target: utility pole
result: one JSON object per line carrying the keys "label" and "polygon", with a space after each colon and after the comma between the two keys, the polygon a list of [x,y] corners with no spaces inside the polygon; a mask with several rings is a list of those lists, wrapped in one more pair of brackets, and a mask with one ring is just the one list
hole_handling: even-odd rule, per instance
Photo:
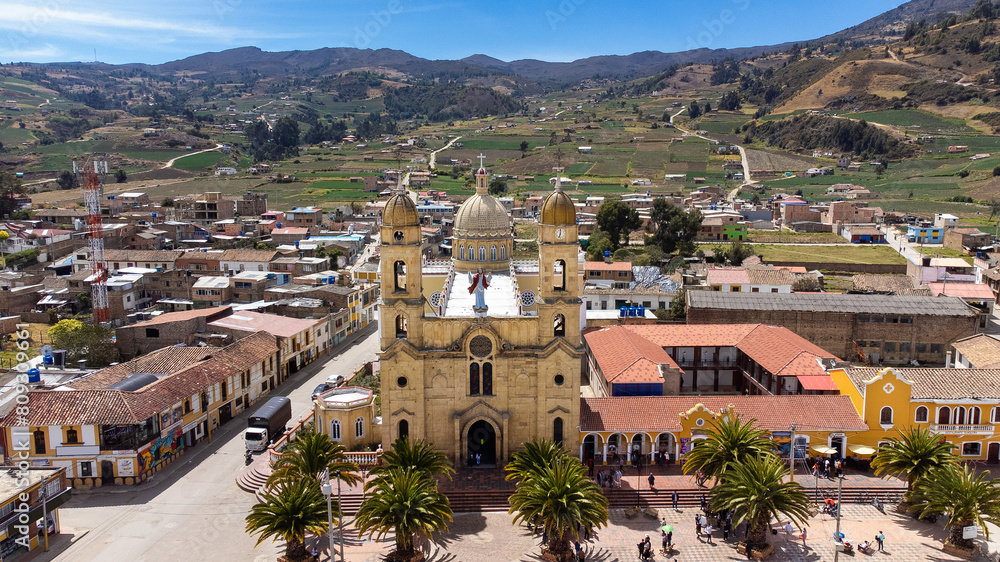
{"label": "utility pole", "polygon": [[[840,525],[842,506],[841,507],[843,475],[838,478],[838,489],[837,512],[837,519],[835,536],[837,541],[843,544],[843,539],[840,535]],[[835,546],[835,555],[834,562],[838,562],[840,550]]]}
{"label": "utility pole", "polygon": [[790,457],[790,481],[794,482],[795,462],[795,436],[796,424],[793,422],[791,425]]}
{"label": "utility pole", "polygon": [[334,560],[336,549],[332,531],[333,527],[332,510],[332,493],[329,476],[329,468],[326,468],[321,476],[321,489],[327,503],[328,521],[329,555],[330,561]]}

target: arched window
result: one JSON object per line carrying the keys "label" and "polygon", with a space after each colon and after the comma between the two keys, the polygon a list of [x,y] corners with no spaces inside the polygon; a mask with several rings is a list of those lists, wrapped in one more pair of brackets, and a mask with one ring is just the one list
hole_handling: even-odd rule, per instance
{"label": "arched window", "polygon": [[337,441],[341,440],[341,424],[340,420],[331,420],[331,440]]}
{"label": "arched window", "polygon": [[880,424],[887,425],[893,424],[893,412],[891,407],[886,406],[881,409],[880,414]]}
{"label": "arched window", "polygon": [[480,391],[480,365],[477,363],[471,363],[469,373],[469,395],[479,395]]}
{"label": "arched window", "polygon": [[505,245],[501,245],[500,250],[500,259],[502,260],[506,260],[506,247]]}
{"label": "arched window", "polygon": [[365,434],[365,422],[363,417],[358,417],[355,421],[355,438],[363,438]]}
{"label": "arched window", "polygon": [[553,270],[553,289],[557,291],[562,291],[566,289],[566,266],[565,261],[560,259],[555,262]]}
{"label": "arched window", "polygon": [[969,410],[969,425],[979,425],[981,422],[981,411],[979,407],[971,407]]}
{"label": "arched window", "polygon": [[398,315],[395,322],[396,338],[406,338],[407,334],[407,321],[405,315]]}
{"label": "arched window", "polygon": [[491,248],[490,253],[491,257],[491,261],[497,261],[497,248],[494,244]]}
{"label": "arched window", "polygon": [[553,441],[557,444],[563,444],[563,422],[562,418],[558,417],[553,420]]}
{"label": "arched window", "polygon": [[66,439],[67,443],[74,444],[79,442],[77,430],[73,429],[69,429],[66,433]]}
{"label": "arched window", "polygon": [[484,362],[482,368],[483,379],[482,390],[482,394],[488,396],[494,395],[492,391],[493,373],[492,363],[488,362]]}
{"label": "arched window", "polygon": [[479,249],[479,261],[484,262],[486,261],[486,250],[485,246],[480,246]]}
{"label": "arched window", "polygon": [[992,408],[991,413],[991,423],[1000,423],[1000,406]]}
{"label": "arched window", "polygon": [[46,448],[45,435],[44,431],[39,429],[33,432],[33,436],[35,449],[35,454],[42,455],[46,454]]}
{"label": "arched window", "polygon": [[408,420],[400,420],[398,424],[398,433],[397,438],[404,437],[408,437]]}
{"label": "arched window", "polygon": [[937,423],[944,425],[950,424],[951,409],[946,406],[941,406],[938,412],[938,418]]}
{"label": "arched window", "polygon": [[928,421],[928,409],[923,406],[919,406],[915,412],[915,422],[920,423],[924,423]]}
{"label": "arched window", "polygon": [[966,411],[964,407],[958,406],[954,409],[954,415],[953,413],[954,420],[954,424],[958,425],[962,425],[966,423]]}
{"label": "arched window", "polygon": [[406,291],[406,264],[402,261],[395,261],[393,268],[395,284],[394,289],[396,291]]}
{"label": "arched window", "polygon": [[563,314],[557,314],[554,318],[553,324],[554,336],[557,337],[565,337],[565,318]]}
{"label": "arched window", "polygon": [[457,256],[460,261],[464,261],[465,259],[465,250],[464,245],[460,245]]}

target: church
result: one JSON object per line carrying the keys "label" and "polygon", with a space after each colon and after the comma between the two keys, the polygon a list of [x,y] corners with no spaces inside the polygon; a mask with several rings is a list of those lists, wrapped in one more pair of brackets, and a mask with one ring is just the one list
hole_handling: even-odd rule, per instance
{"label": "church", "polygon": [[404,190],[397,191],[386,201],[381,224],[381,262],[380,347],[383,442],[388,445],[401,436],[426,440],[458,466],[503,466],[525,441],[540,438],[554,439],[572,452],[579,447],[580,395],[585,314],[581,297],[585,260],[579,246],[575,206],[558,184],[540,207],[537,259],[514,259],[514,232],[511,218],[499,201],[487,192],[489,176],[481,164],[475,175],[476,193],[463,203],[455,215],[451,260],[424,260],[421,253],[421,232],[416,205]]}

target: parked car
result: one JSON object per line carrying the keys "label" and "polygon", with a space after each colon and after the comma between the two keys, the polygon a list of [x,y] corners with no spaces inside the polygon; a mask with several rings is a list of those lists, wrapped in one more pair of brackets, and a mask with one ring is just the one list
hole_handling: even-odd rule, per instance
{"label": "parked car", "polygon": [[326,384],[332,387],[337,387],[341,385],[345,379],[343,375],[331,375],[326,379]]}
{"label": "parked car", "polygon": [[326,383],[322,383],[315,388],[312,394],[312,399],[315,399],[317,396],[334,387]]}

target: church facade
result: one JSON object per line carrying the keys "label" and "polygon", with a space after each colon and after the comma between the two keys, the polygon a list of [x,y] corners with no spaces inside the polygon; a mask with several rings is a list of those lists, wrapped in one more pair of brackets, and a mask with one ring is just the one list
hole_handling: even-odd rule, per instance
{"label": "church facade", "polygon": [[579,247],[574,202],[558,187],[541,205],[537,259],[515,259],[512,220],[499,202],[487,192],[488,174],[482,166],[476,173],[476,192],[456,212],[452,260],[426,260],[421,257],[421,233],[415,204],[404,191],[393,194],[386,204],[381,223],[381,260],[380,351],[383,437],[386,446],[401,436],[429,441],[457,465],[489,466],[505,464],[524,442],[537,438],[555,439],[574,452],[580,445],[580,381],[584,351],[581,333],[585,319],[581,297],[584,259]]}

